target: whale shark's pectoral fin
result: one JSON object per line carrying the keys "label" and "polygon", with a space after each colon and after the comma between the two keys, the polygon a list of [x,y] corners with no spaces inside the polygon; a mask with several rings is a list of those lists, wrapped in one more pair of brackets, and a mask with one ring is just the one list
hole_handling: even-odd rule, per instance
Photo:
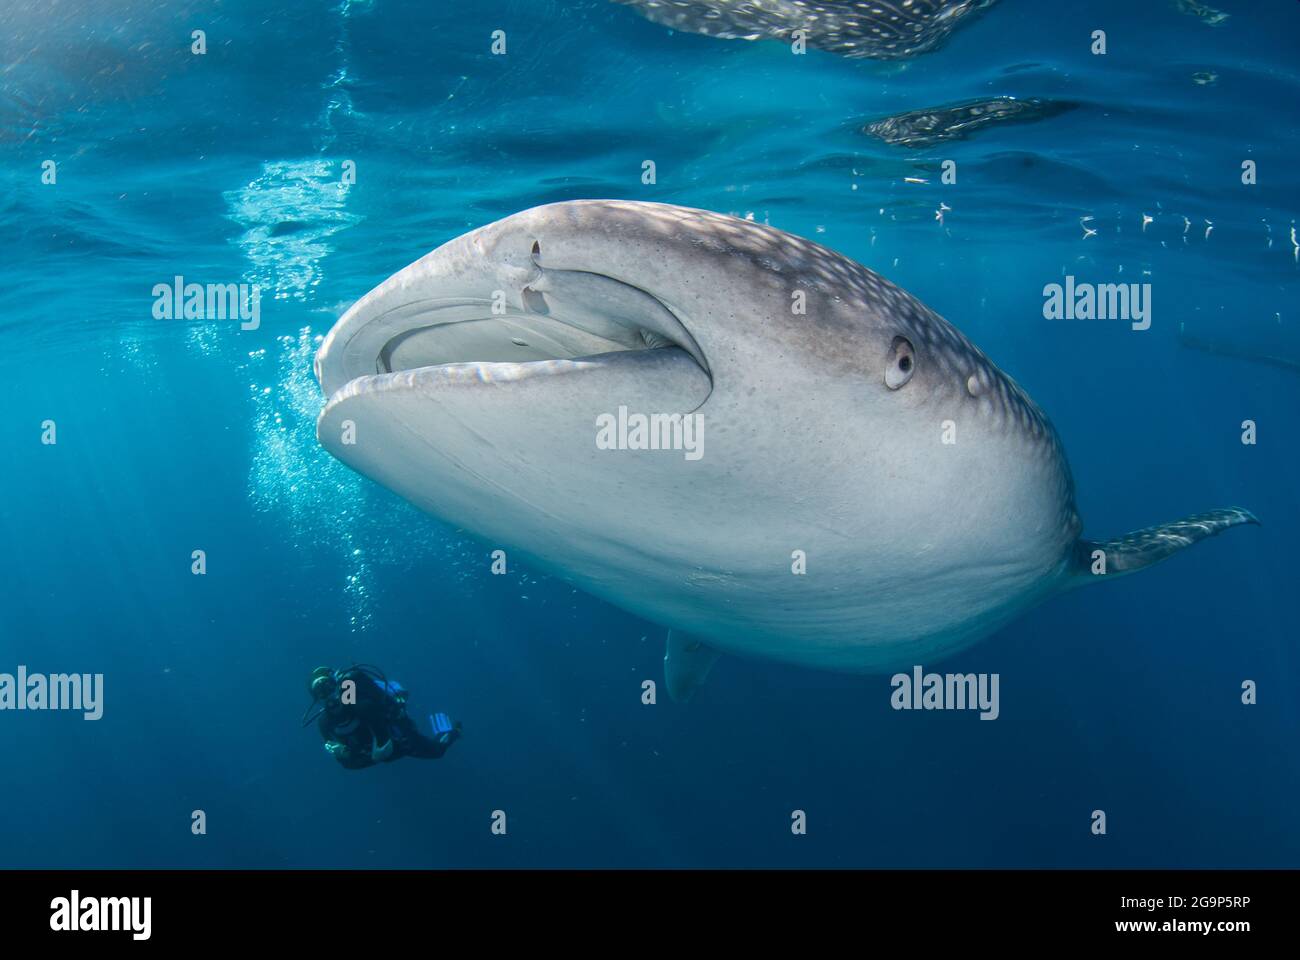
{"label": "whale shark's pectoral fin", "polygon": [[671,629],[668,634],[664,660],[665,680],[670,698],[677,702],[688,702],[698,687],[702,685],[713,665],[720,655],[716,650],[686,634]]}
{"label": "whale shark's pectoral fin", "polygon": [[1238,508],[1228,508],[1195,515],[1176,521],[1135,531],[1115,539],[1103,541],[1078,540],[1075,550],[1074,572],[1077,583],[1129,574],[1148,567],[1201,540],[1241,524],[1260,524],[1251,512]]}

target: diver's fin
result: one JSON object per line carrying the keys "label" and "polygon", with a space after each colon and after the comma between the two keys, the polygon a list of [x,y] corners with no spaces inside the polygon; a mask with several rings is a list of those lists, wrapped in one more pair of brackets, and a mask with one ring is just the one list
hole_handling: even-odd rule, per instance
{"label": "diver's fin", "polygon": [[382,746],[378,744],[375,734],[372,731],[372,742],[371,759],[376,763],[387,761],[391,759],[394,751],[394,744],[391,737]]}
{"label": "diver's fin", "polygon": [[682,632],[670,630],[668,633],[664,661],[665,680],[668,693],[671,699],[678,702],[688,702],[699,686],[703,684],[710,670],[720,655],[716,650]]}
{"label": "diver's fin", "polygon": [[1075,548],[1074,573],[1077,582],[1117,577],[1146,568],[1201,540],[1241,524],[1260,524],[1251,512],[1238,508],[1228,508],[1195,515],[1176,521],[1135,531],[1115,539],[1103,541],[1078,540]]}

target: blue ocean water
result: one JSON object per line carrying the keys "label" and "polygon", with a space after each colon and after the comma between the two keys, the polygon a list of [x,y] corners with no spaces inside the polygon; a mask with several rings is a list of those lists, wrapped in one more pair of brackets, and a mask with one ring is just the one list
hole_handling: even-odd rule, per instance
{"label": "blue ocean water", "polygon": [[[0,320],[4,349],[0,670],[104,673],[104,714],[0,712],[1,866],[356,867],[1300,866],[1300,699],[1294,599],[1300,393],[1296,234],[1300,7],[1288,2],[1190,2],[996,3],[931,53],[885,62],[670,30],[606,0],[255,2],[11,2],[0,9]],[[1070,454],[1087,535],[1101,538],[1219,506],[1245,505],[1264,522],[1208,542],[1139,576],[1055,598],[943,667],[1001,675],[1001,717],[892,711],[888,681],[726,657],[690,705],[641,704],[641,681],[661,678],[664,630],[529,570],[489,576],[487,544],[421,513],[328,456],[313,436],[322,398],[310,365],[318,342],[347,305],[402,266],[462,232],[543,202],[591,197],[655,200],[738,214],[824,243],[890,278],[952,321],[1025,387],[1056,425]],[[299,721],[312,667],[356,661],[380,664],[423,704],[463,719],[467,735],[441,760],[341,771]],[[861,127],[891,114],[1000,95],[1070,102],[1073,110],[921,148],[881,143]],[[1152,325],[1043,319],[1043,287],[1064,277],[1152,284]],[[260,285],[262,324],[154,319],[152,288],[173,278]],[[508,812],[509,835],[491,834],[492,810]],[[206,551],[207,575],[191,575],[193,550]],[[807,812],[808,834],[791,834],[794,809]],[[1089,831],[1095,809],[1108,814],[1104,838]],[[1258,443],[1241,443],[1242,421],[1257,422]],[[206,811],[207,835],[191,833],[193,810]],[[1091,53],[1093,30],[1106,31],[1107,54]],[[1258,704],[1241,704],[1245,680],[1258,684]],[[943,161],[957,162],[957,184],[941,183]],[[491,54],[494,30],[506,31],[507,54]],[[1242,184],[1244,160],[1255,160],[1258,183]]]}

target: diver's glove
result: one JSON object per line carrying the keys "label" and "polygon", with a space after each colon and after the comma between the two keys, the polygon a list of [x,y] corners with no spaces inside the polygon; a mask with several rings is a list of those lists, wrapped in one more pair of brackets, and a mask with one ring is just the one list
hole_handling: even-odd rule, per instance
{"label": "diver's glove", "polygon": [[346,758],[348,754],[348,749],[346,745],[342,743],[334,741],[329,741],[324,744],[324,749],[332,756],[336,759]]}
{"label": "diver's glove", "polygon": [[372,749],[370,755],[373,762],[377,763],[386,761],[392,758],[394,747],[393,742],[390,738],[382,747],[378,743],[373,733],[372,736]]}

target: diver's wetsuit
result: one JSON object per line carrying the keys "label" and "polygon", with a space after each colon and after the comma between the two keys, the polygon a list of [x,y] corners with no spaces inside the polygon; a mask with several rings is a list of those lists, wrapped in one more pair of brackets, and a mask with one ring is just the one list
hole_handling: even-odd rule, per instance
{"label": "diver's wetsuit", "polygon": [[[338,676],[338,685],[327,701],[318,721],[318,728],[325,741],[342,744],[345,749],[334,751],[334,757],[347,769],[365,768],[378,762],[372,757],[372,750],[392,741],[391,755],[379,762],[388,762],[407,756],[419,758],[440,758],[459,735],[459,728],[435,740],[422,734],[405,711],[404,702],[393,695],[381,681],[365,670],[353,668]],[[355,681],[355,703],[343,704],[341,695],[344,681]]]}

